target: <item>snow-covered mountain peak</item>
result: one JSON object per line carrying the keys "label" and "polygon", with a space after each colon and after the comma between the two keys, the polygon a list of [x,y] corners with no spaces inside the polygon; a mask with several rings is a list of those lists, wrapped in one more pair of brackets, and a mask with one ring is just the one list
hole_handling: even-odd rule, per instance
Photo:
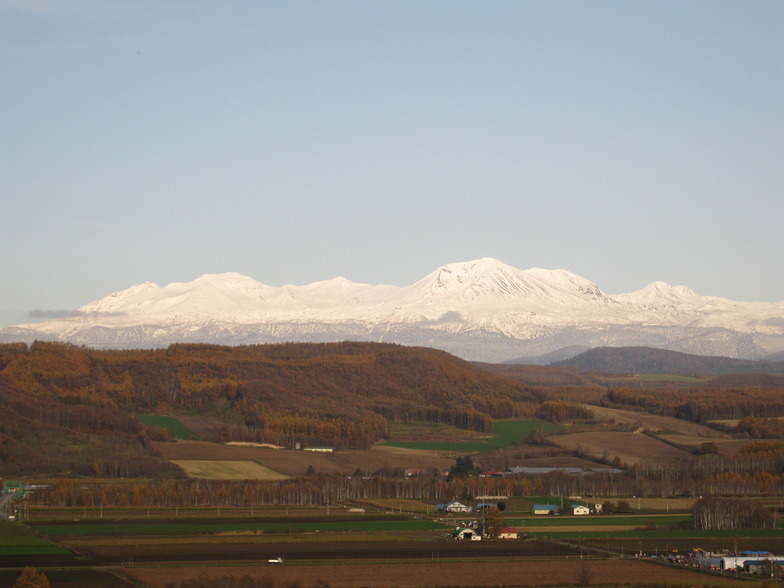
{"label": "snow-covered mountain peak", "polygon": [[444,265],[418,282],[406,289],[406,300],[413,301],[451,300],[455,303],[476,303],[483,300],[515,309],[520,312],[532,312],[554,303],[572,306],[576,305],[595,304],[598,299],[604,303],[611,301],[593,282],[565,270],[548,270],[538,269],[520,270],[492,258],[483,258],[474,261]]}
{"label": "snow-covered mountain peak", "polygon": [[424,280],[433,279],[437,288],[450,289],[462,289],[468,284],[474,283],[485,276],[506,270],[517,271],[513,268],[493,258],[486,257],[476,260],[464,262],[445,264],[424,278]]}
{"label": "snow-covered mountain peak", "polygon": [[697,294],[688,288],[656,281],[631,294],[607,295],[594,283],[567,270],[533,268],[522,271],[490,257],[445,265],[407,287],[355,283],[342,276],[305,285],[268,286],[239,273],[206,274],[190,282],[174,282],[162,287],[147,281],[85,305],[78,312],[54,320],[0,329],[0,342],[52,339],[102,347],[164,346],[174,341],[245,343],[282,341],[376,340],[440,347],[464,357],[495,361],[543,353],[571,345],[650,345],[683,351],[751,358],[784,349],[784,303],[743,303]]}
{"label": "snow-covered mountain peak", "polygon": [[401,289],[395,286],[372,285],[354,282],[342,276],[334,278],[310,283],[304,286],[287,285],[286,288],[292,296],[305,296],[314,304],[329,304],[333,305],[352,304],[369,296],[381,295],[390,291],[394,292]]}
{"label": "snow-covered mountain peak", "polygon": [[162,288],[153,282],[146,282],[134,285],[124,290],[112,293],[105,297],[87,304],[79,308],[79,312],[87,314],[100,313],[112,313],[121,312],[123,307],[129,300],[147,297],[153,295]]}
{"label": "snow-covered mountain peak", "polygon": [[121,313],[127,315],[172,315],[176,316],[189,315],[200,316],[212,313],[237,311],[259,305],[275,290],[237,272],[215,274],[205,274],[190,282],[173,282],[163,287],[150,283],[138,285],[86,305],[80,309],[84,313]]}
{"label": "snow-covered mountain peak", "polygon": [[188,293],[209,296],[258,299],[267,295],[274,289],[251,278],[236,272],[205,274],[191,282],[183,283],[173,283],[163,288],[172,294]]}
{"label": "snow-covered mountain peak", "polygon": [[[299,288],[306,291],[341,292],[352,291],[359,287],[368,287],[368,284],[360,284],[352,281],[342,276],[339,276],[331,279],[313,282]],[[297,286],[289,286],[293,288]]]}
{"label": "snow-covered mountain peak", "polygon": [[430,299],[459,298],[467,297],[472,300],[488,295],[499,297],[505,297],[519,289],[520,271],[499,261],[492,258],[483,258],[478,260],[444,265],[406,289],[407,298],[426,300]]}
{"label": "snow-covered mountain peak", "polygon": [[435,287],[446,291],[455,290],[461,290],[470,285],[481,281],[488,276],[494,277],[516,271],[514,268],[492,258],[483,258],[481,259],[467,262],[447,264],[437,269],[431,276],[435,276]]}
{"label": "snow-covered mountain peak", "polygon": [[603,298],[607,298],[603,291],[593,282],[572,272],[562,269],[557,269],[551,270],[539,268],[531,268],[524,271],[525,274],[536,279],[550,288],[572,293],[581,296],[585,296],[592,299]]}
{"label": "snow-covered mountain peak", "polygon": [[662,281],[655,281],[636,291],[628,294],[622,294],[615,297],[618,300],[622,302],[653,307],[661,307],[665,306],[674,307],[679,307],[683,305],[695,306],[703,304],[708,300],[685,286],[679,285],[674,286]]}

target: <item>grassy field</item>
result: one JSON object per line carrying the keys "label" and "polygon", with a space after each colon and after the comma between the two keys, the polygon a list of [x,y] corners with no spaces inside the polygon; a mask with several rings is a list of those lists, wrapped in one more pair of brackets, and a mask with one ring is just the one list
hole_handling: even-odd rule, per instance
{"label": "grassy field", "polygon": [[31,529],[16,523],[0,521],[0,556],[6,556],[26,554],[39,555],[57,555],[69,553],[66,549],[38,535]]}
{"label": "grassy field", "polygon": [[556,529],[562,527],[592,527],[615,526],[631,526],[643,528],[650,523],[658,526],[669,526],[692,520],[690,515],[633,515],[629,516],[621,515],[577,516],[542,516],[513,517],[509,516],[505,517],[506,522],[512,526],[535,527],[544,527]]}
{"label": "grassy field", "polygon": [[669,381],[676,382],[694,382],[696,383],[708,381],[708,378],[669,374],[642,374],[638,376],[641,381],[660,382],[665,382]]}
{"label": "grassy field", "polygon": [[254,480],[269,481],[284,480],[290,477],[263,466],[253,461],[230,461],[208,460],[171,460],[177,465],[191,478],[214,480]]}
{"label": "grassy field", "polygon": [[[285,518],[290,519],[323,517],[329,514],[325,506],[299,507],[274,506],[234,507],[151,507],[49,507],[33,506],[27,512],[31,524],[44,524],[52,522],[79,522],[99,520],[108,522],[113,521],[143,520],[202,519],[232,519]],[[339,511],[332,507],[331,513],[335,514]]]}
{"label": "grassy field", "polygon": [[558,430],[560,426],[537,419],[528,419],[526,420],[505,420],[493,421],[493,436],[467,441],[388,441],[381,444],[382,445],[412,449],[464,453],[471,453],[484,452],[523,444],[527,436],[538,429],[546,433]]}
{"label": "grassy field", "polygon": [[175,417],[162,415],[139,415],[139,419],[141,423],[147,426],[162,428],[168,430],[172,439],[189,440],[200,440],[200,437],[189,429]]}

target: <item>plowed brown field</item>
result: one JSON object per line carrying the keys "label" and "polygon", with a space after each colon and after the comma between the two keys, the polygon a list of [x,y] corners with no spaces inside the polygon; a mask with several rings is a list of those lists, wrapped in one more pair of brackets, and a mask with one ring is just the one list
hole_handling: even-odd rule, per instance
{"label": "plowed brown field", "polygon": [[714,439],[729,438],[731,436],[704,425],[672,417],[655,415],[625,410],[589,405],[584,405],[593,412],[598,420],[606,421],[611,420],[616,423],[629,424],[644,428],[654,432],[665,431],[686,435],[705,437]]}
{"label": "plowed brown field", "polygon": [[644,459],[651,457],[685,457],[691,454],[641,433],[607,432],[587,432],[547,437],[548,441],[570,450],[579,449],[592,456],[600,457],[605,454],[611,459],[618,456],[624,464],[635,464]]}
{"label": "plowed brown field", "polygon": [[655,565],[649,562],[633,560],[599,560],[562,559],[545,561],[496,561],[398,563],[334,564],[293,565],[284,563],[242,567],[146,568],[127,570],[128,575],[156,587],[162,587],[188,579],[215,580],[223,576],[267,578],[276,584],[296,584],[310,586],[325,583],[333,587],[378,587],[465,586],[530,586],[575,585],[584,566],[592,575],[592,584],[614,585],[721,586],[748,586],[748,582],[740,582],[714,576],[703,575],[692,571]]}

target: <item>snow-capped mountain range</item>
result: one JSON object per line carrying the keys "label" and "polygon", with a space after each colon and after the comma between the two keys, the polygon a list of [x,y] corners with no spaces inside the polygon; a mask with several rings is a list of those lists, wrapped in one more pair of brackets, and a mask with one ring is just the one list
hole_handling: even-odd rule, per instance
{"label": "snow-capped mountain range", "polygon": [[354,283],[341,277],[304,285],[268,286],[238,273],[208,274],[187,283],[172,283],[163,287],[150,283],[140,284],[87,304],[66,318],[0,329],[0,341],[58,340],[102,348],[162,347],[174,342],[210,342],[230,345],[290,341],[374,340],[440,348],[467,359],[496,362],[547,353],[569,346],[650,346],[697,354],[756,359],[784,350],[784,303],[744,303],[711,296],[702,296],[685,287],[656,282],[630,294],[608,295],[588,279],[564,270],[527,269],[520,270],[488,257],[474,261],[444,265],[408,287]]}

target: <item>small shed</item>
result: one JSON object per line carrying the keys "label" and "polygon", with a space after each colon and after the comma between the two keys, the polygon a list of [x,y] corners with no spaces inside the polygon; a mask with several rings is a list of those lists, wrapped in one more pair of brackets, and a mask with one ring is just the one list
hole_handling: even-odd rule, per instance
{"label": "small shed", "polygon": [[557,505],[546,504],[544,505],[539,504],[537,505],[533,505],[531,509],[531,513],[535,515],[552,515],[557,514],[561,511]]}
{"label": "small shed", "polygon": [[518,534],[517,529],[512,527],[505,527],[507,528],[502,528],[499,534],[499,539],[518,539]]}
{"label": "small shed", "polygon": [[590,510],[588,507],[581,505],[573,504],[571,506],[572,514],[577,516],[588,515],[590,514]]}

